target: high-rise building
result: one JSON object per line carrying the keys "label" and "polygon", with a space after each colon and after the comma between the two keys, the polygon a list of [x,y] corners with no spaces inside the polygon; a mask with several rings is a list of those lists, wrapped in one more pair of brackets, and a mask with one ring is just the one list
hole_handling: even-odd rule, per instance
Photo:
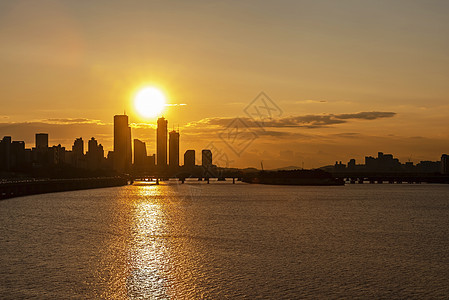
{"label": "high-rise building", "polygon": [[37,162],[42,165],[43,165],[47,164],[49,160],[48,155],[49,148],[48,147],[48,134],[46,133],[36,133],[35,138],[35,146],[36,154],[35,152],[36,157],[35,157]]}
{"label": "high-rise building", "polygon": [[167,131],[168,121],[163,117],[162,117],[158,119],[157,124],[157,158],[156,156],[157,161],[157,165],[159,168],[163,168],[167,166]]}
{"label": "high-rise building", "polygon": [[11,150],[12,140],[10,136],[5,136],[0,142],[0,170],[10,170],[11,166]]}
{"label": "high-rise building", "polygon": [[26,161],[25,145],[25,141],[12,141],[11,146],[11,166],[14,167],[19,167],[24,165]]}
{"label": "high-rise building", "polygon": [[35,146],[38,151],[41,150],[42,150],[46,151],[48,148],[48,134],[46,133],[36,133],[35,138]]}
{"label": "high-rise building", "polygon": [[212,165],[212,154],[211,150],[207,149],[203,149],[202,152],[202,166],[205,168],[210,168]]}
{"label": "high-rise building", "polygon": [[441,173],[446,175],[449,174],[449,155],[445,154],[443,154],[441,158]]}
{"label": "high-rise building", "polygon": [[128,171],[131,165],[132,159],[131,136],[131,129],[128,123],[128,115],[114,115],[114,153],[113,158],[114,170],[120,172],[124,172]]}
{"label": "high-rise building", "polygon": [[86,154],[87,163],[87,167],[92,170],[97,170],[101,168],[102,166],[102,162],[104,158],[104,150],[102,145],[98,144],[97,140],[93,137],[88,141],[88,150]]}
{"label": "high-rise building", "polygon": [[48,151],[49,157],[49,163],[53,165],[60,165],[65,163],[65,147],[62,147],[60,144],[56,146],[52,146]]}
{"label": "high-rise building", "polygon": [[72,149],[73,155],[80,157],[82,157],[84,154],[84,142],[81,136],[80,138],[76,138],[73,145],[72,144]]}
{"label": "high-rise building", "polygon": [[134,139],[134,166],[139,169],[141,169],[146,165],[147,155],[146,146],[145,142],[143,142],[137,139]]}
{"label": "high-rise building", "polygon": [[5,170],[7,171],[15,169],[24,167],[27,163],[31,162],[29,156],[27,159],[26,155],[25,142],[23,141],[12,141],[12,138],[9,136],[5,136],[0,142],[0,170]]}
{"label": "high-rise building", "polygon": [[76,138],[72,147],[71,162],[74,167],[79,168],[84,168],[85,166],[84,153],[84,142],[82,138],[80,137],[81,138]]}
{"label": "high-rise building", "polygon": [[189,169],[191,169],[195,167],[195,150],[187,150],[184,154],[184,166]]}
{"label": "high-rise building", "polygon": [[178,132],[174,130],[169,133],[169,166],[172,167],[179,167],[179,136],[180,138],[179,132]]}

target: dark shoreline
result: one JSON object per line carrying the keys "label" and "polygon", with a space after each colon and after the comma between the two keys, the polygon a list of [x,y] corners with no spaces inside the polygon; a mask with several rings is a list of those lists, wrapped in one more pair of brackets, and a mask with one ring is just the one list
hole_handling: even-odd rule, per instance
{"label": "dark shoreline", "polygon": [[124,177],[98,177],[96,178],[87,178],[65,179],[30,180],[26,181],[8,182],[0,184],[0,200],[8,199],[17,197],[40,194],[69,191],[81,190],[128,185],[129,183],[129,179]]}

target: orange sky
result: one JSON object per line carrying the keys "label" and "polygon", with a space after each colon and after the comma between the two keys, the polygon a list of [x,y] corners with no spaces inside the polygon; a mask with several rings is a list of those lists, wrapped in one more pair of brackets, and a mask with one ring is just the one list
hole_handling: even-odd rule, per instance
{"label": "orange sky", "polygon": [[[378,151],[395,154],[402,161],[439,160],[441,153],[449,153],[449,25],[447,1],[382,0],[376,1],[330,0],[310,1],[119,1],[23,1],[0,1],[0,136],[11,135],[16,140],[25,140],[28,148],[34,146],[34,132],[49,132],[51,144],[61,144],[70,148],[75,138],[81,136],[86,140],[94,136],[110,151],[112,143],[112,116],[126,110],[134,124],[133,137],[147,141],[148,153],[154,153],[155,145],[154,119],[143,120],[132,109],[132,98],[137,89],[146,85],[155,85],[165,91],[169,103],[187,105],[168,107],[164,114],[170,127],[179,125],[181,133],[181,152],[190,149],[200,150],[211,144],[229,157],[232,167],[259,166],[262,159],[266,168],[294,165],[311,168],[356,158],[360,163],[365,155],[376,155]],[[239,156],[223,142],[219,135],[236,117],[247,118],[244,110],[262,90],[283,111],[262,130],[250,127],[258,136]]]}

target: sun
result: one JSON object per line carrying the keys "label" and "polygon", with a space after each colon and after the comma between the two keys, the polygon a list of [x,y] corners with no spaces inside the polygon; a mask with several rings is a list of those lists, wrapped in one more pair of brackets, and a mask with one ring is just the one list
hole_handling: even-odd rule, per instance
{"label": "sun", "polygon": [[165,107],[166,100],[165,96],[159,89],[152,87],[146,87],[138,91],[134,99],[134,105],[136,110],[141,116],[149,118],[150,117],[154,117],[160,115]]}

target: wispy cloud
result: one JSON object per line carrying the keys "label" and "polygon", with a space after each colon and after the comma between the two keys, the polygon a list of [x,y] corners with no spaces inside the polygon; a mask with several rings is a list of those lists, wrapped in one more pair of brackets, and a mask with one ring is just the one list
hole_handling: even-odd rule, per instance
{"label": "wispy cloud", "polygon": [[[285,117],[276,119],[266,120],[263,122],[264,127],[283,128],[293,128],[297,127],[306,128],[321,128],[346,123],[350,121],[363,120],[372,120],[395,117],[396,113],[394,112],[378,112],[374,111],[372,112],[360,112],[356,113],[334,114],[306,115]],[[187,128],[210,126],[227,127],[234,118],[216,118],[208,118],[195,122],[188,123]],[[242,119],[248,127],[257,127],[258,125],[250,118],[245,117],[240,119]]]}
{"label": "wispy cloud", "polygon": [[326,100],[299,100],[301,101],[297,101],[294,103],[301,104],[319,104],[328,103],[328,101]]}
{"label": "wispy cloud", "polygon": [[99,120],[90,119],[84,118],[52,118],[48,119],[40,120],[39,122],[50,124],[87,124],[106,125],[111,125],[111,123],[105,123]]}
{"label": "wispy cloud", "polygon": [[142,129],[149,129],[147,128],[156,129],[157,127],[157,125],[156,124],[146,123],[131,123],[129,124],[131,128]]}

